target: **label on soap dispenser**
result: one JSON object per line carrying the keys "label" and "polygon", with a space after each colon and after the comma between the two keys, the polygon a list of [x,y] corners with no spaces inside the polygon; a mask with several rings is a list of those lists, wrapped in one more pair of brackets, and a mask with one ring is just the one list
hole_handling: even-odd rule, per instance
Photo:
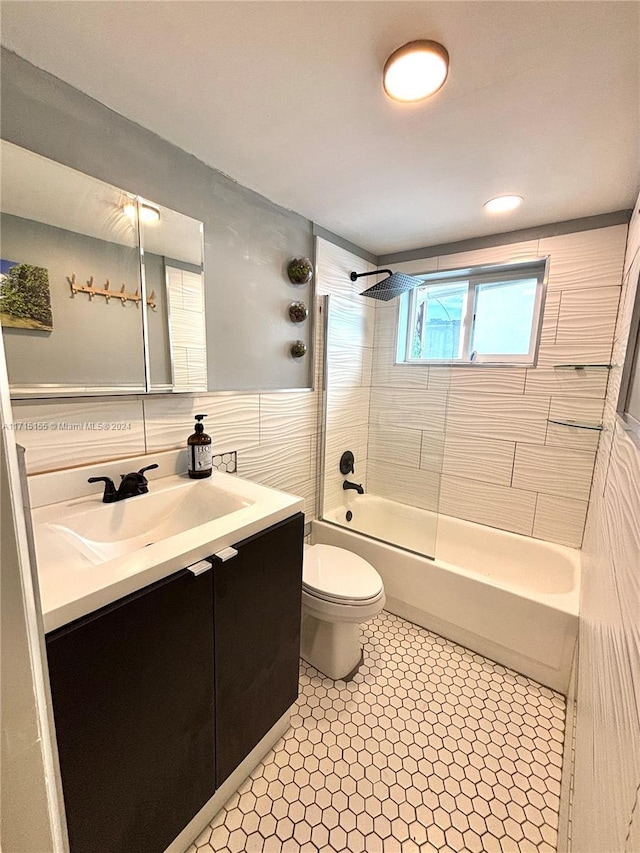
{"label": "label on soap dispenser", "polygon": [[201,471],[210,470],[212,467],[212,445],[191,445],[192,455],[192,460],[193,466],[192,470],[197,471]]}

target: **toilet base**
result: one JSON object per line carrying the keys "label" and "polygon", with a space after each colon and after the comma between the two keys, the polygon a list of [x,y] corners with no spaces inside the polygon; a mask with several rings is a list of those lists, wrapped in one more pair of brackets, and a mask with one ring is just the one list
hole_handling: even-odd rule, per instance
{"label": "toilet base", "polygon": [[323,674],[334,680],[350,680],[356,673],[362,661],[363,657],[358,623],[331,622],[320,620],[309,614],[303,614],[301,630],[301,657]]}

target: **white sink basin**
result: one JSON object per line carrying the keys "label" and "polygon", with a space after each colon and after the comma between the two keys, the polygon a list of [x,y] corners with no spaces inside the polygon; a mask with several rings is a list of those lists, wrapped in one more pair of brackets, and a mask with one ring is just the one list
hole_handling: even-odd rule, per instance
{"label": "white sink basin", "polygon": [[[226,473],[216,472],[209,479],[191,480],[184,474],[173,473],[177,464],[187,463],[180,450],[105,464],[43,474],[30,478],[33,528],[45,631],[50,631],[161,579],[225,550],[304,509],[302,499]],[[149,480],[149,493],[110,504],[102,503],[101,492],[87,486],[88,477],[102,474],[113,477],[126,468],[134,470],[156,461],[160,463],[159,476]]]}
{"label": "white sink basin", "polygon": [[154,492],[109,504],[84,503],[65,513],[63,522],[48,522],[46,526],[61,536],[95,565],[128,554],[174,535],[194,528],[251,505],[253,501],[242,498],[205,481],[188,481]]}

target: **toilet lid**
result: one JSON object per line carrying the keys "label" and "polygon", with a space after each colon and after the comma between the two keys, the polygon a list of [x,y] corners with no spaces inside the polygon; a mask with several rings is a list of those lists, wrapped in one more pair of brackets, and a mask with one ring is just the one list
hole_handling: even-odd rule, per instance
{"label": "toilet lid", "polygon": [[326,599],[357,601],[364,601],[374,598],[380,594],[383,588],[382,579],[373,566],[361,557],[342,548],[323,544],[305,547],[303,569],[303,587],[306,591]]}

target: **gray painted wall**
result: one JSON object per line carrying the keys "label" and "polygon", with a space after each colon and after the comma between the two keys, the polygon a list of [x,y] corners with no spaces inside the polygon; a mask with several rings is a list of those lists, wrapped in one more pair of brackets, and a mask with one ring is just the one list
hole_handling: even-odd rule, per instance
{"label": "gray painted wall", "polygon": [[3,332],[10,384],[51,383],[106,385],[137,385],[144,389],[144,370],[141,307],[133,302],[126,303],[80,294],[72,295],[67,277],[75,273],[77,282],[84,285],[92,275],[96,287],[101,288],[108,278],[114,291],[125,283],[127,292],[133,293],[140,285],[138,248],[101,240],[11,215],[0,214],[2,255],[5,260],[28,263],[48,268],[54,331],[48,332],[4,327]]}
{"label": "gray painted wall", "polygon": [[287,320],[288,301],[301,298],[311,304],[311,288],[290,285],[284,268],[291,256],[312,256],[312,223],[299,215],[277,206],[77,90],[3,49],[1,56],[1,125],[4,139],[204,222],[205,236],[205,268],[207,295],[208,367],[210,390],[232,390],[310,387],[312,357],[295,360],[287,353],[290,342],[300,337],[310,344],[311,322],[296,327]]}

